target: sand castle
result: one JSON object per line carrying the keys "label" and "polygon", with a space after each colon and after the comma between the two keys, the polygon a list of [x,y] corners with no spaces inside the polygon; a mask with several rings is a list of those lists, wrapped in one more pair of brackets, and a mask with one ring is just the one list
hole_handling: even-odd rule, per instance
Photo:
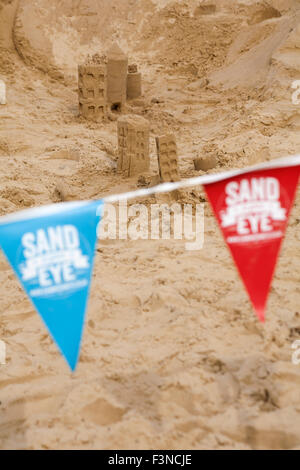
{"label": "sand castle", "polygon": [[118,45],[114,44],[108,52],[107,67],[107,78],[108,76],[107,87],[108,91],[107,93],[108,101],[108,105],[111,110],[117,110],[122,112],[126,103],[127,89],[127,80],[128,58],[119,47]]}
{"label": "sand castle", "polygon": [[167,134],[167,135],[156,137],[156,144],[158,160],[159,172],[161,182],[174,182],[179,180],[178,168],[177,153],[177,149],[175,137],[173,134]]}
{"label": "sand castle", "polygon": [[100,63],[97,56],[94,56],[91,60],[89,57],[85,64],[78,66],[78,82],[79,104],[79,114],[88,119],[104,118],[107,114],[107,71],[106,66]]}
{"label": "sand castle", "polygon": [[139,98],[141,96],[142,92],[142,77],[141,73],[138,72],[138,69],[136,64],[132,64],[128,66],[127,83],[127,100]]}
{"label": "sand castle", "polygon": [[[150,125],[149,121],[138,115],[124,115],[118,119],[118,160],[117,171],[125,176],[135,176],[149,170],[150,164],[149,147]],[[174,134],[167,134],[167,135],[156,137],[156,142],[159,172],[159,178],[161,182],[174,182],[179,180],[177,152],[176,140]]]}
{"label": "sand castle", "polygon": [[127,99],[132,99],[140,97],[142,93],[142,77],[135,64],[128,66],[128,58],[118,45],[114,44],[108,52],[106,56],[100,56],[96,54],[92,57],[88,57],[86,63],[78,66],[79,114],[88,119],[101,119],[107,116],[110,111],[115,112],[124,112]]}
{"label": "sand castle", "polygon": [[118,119],[118,144],[119,148],[118,171],[127,176],[133,176],[149,170],[150,161],[149,156],[149,143],[150,125],[148,121],[142,117],[137,115],[124,115]]}

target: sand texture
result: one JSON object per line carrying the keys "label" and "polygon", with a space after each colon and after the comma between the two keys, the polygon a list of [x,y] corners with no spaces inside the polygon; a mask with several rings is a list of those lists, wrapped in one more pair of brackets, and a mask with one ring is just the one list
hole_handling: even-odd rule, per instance
{"label": "sand texture", "polygon": [[[292,103],[292,82],[300,79],[300,2],[296,0],[251,1],[247,0],[174,1],[162,0],[51,0],[0,0],[0,78],[7,84],[7,104],[0,107],[0,215],[30,207],[65,200],[94,199],[139,187],[158,174],[155,136],[176,134],[179,178],[205,174],[195,170],[193,160],[205,156],[216,156],[218,165],[207,173],[245,166],[300,152],[300,106]],[[80,361],[76,373],[72,375],[2,255],[0,259],[0,338],[7,343],[7,364],[0,366],[0,449],[207,449],[300,449],[300,367],[291,364],[292,342],[300,338],[300,195],[298,191],[269,299],[266,325],[258,323],[207,202],[205,206],[205,247],[199,252],[185,251],[184,241],[112,240],[98,243],[94,274]],[[143,78],[143,97],[127,103],[126,114],[137,114],[150,121],[150,169],[146,181],[117,173],[117,121],[108,119],[99,123],[85,120],[78,112],[77,67],[90,54],[104,54],[115,40],[128,56],[130,63],[137,63]],[[206,201],[199,187],[177,195],[182,202]],[[153,196],[141,202],[148,204],[166,199]]]}

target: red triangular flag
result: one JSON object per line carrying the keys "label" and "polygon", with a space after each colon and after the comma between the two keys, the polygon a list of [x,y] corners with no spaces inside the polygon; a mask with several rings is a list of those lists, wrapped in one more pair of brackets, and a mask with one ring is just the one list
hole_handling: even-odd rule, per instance
{"label": "red triangular flag", "polygon": [[300,165],[273,168],[243,172],[234,176],[204,185],[206,192],[224,236],[258,317],[264,323],[266,303],[282,240],[284,236],[290,211],[293,203],[300,172]]}

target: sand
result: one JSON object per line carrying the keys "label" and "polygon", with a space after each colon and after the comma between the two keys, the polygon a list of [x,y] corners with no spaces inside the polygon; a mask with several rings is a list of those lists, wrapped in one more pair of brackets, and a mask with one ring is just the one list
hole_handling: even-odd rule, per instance
{"label": "sand", "polygon": [[[134,241],[114,240],[98,243],[94,275],[80,362],[76,373],[72,376],[2,255],[0,262],[0,338],[7,343],[7,364],[0,366],[0,448],[5,449],[183,449],[288,449],[300,447],[300,367],[291,363],[291,343],[300,337],[300,195],[298,191],[269,299],[266,325],[258,323],[209,207],[205,201],[205,247],[199,252],[186,252],[183,241]],[[138,187],[140,180],[117,175],[117,122],[92,123],[78,116],[76,69],[88,54],[103,54],[115,39],[143,74],[143,98],[129,103],[127,111],[143,116],[151,122],[151,176],[158,174],[154,135],[176,133],[180,178],[195,176],[193,159],[209,155],[217,156],[218,164],[211,172],[240,167],[300,152],[300,106],[292,104],[292,82],[300,78],[300,4],[297,0],[235,1],[104,0],[97,2],[88,1],[0,0],[0,78],[7,83],[7,105],[0,107],[0,214],[62,200],[92,199]],[[180,193],[181,200],[197,202],[204,193],[198,190]],[[158,200],[153,198],[142,202],[149,204]]]}

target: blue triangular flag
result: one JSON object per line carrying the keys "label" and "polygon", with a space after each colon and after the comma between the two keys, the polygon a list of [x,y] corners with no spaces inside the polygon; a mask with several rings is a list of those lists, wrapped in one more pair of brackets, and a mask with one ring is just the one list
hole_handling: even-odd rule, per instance
{"label": "blue triangular flag", "polygon": [[103,205],[101,200],[91,202],[75,202],[56,204],[27,210],[0,218],[0,246],[21,283],[23,287],[73,372],[77,365],[92,272],[97,234],[97,225],[101,216]]}

